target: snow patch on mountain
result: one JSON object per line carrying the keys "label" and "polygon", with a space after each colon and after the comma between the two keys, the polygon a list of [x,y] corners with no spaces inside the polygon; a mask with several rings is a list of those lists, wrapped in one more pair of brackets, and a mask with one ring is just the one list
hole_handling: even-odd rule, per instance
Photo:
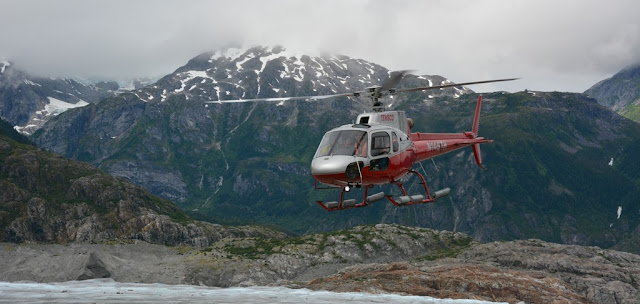
{"label": "snow patch on mountain", "polygon": [[[179,93],[179,92],[183,92],[188,82],[189,82],[199,77],[204,79],[200,83],[205,83],[207,78],[213,80],[213,83],[216,83],[216,80],[209,76],[208,76],[206,71],[200,71],[190,70],[190,71],[179,73],[178,76],[183,77],[185,77],[180,80],[181,82],[181,86],[179,89],[175,89],[174,92]],[[197,85],[193,85],[189,90],[189,91],[193,90],[196,86]]]}
{"label": "snow patch on mountain", "polygon": [[213,78],[207,75],[206,71],[196,71],[192,70],[184,73],[189,75],[191,79],[195,79],[197,77],[213,79]]}
{"label": "snow patch on mountain", "polygon": [[4,73],[6,68],[10,66],[11,64],[10,62],[6,61],[0,61],[0,73]]}
{"label": "snow patch on mountain", "polygon": [[259,71],[257,70],[255,71],[258,76],[257,82],[258,84],[257,96],[259,96],[261,90],[260,81],[260,77],[269,61],[282,57],[281,55],[276,53],[277,54],[273,54],[263,57],[259,58],[262,63],[261,69]]}
{"label": "snow patch on mountain", "polygon": [[222,49],[217,51],[210,57],[209,62],[210,63],[220,58],[227,58],[232,61],[233,61],[239,57],[247,51],[247,49],[239,48],[229,48],[225,49]]}
{"label": "snow patch on mountain", "polygon": [[49,103],[45,105],[43,109],[38,111],[34,112],[31,118],[28,123],[22,126],[14,126],[15,130],[23,134],[30,135],[37,130],[43,126],[51,117],[56,116],[70,109],[85,106],[90,104],[82,99],[75,104],[51,97],[47,97]]}
{"label": "snow patch on mountain", "polygon": [[41,85],[30,80],[26,79],[23,80],[23,81],[25,84],[37,86],[42,87]]}
{"label": "snow patch on mountain", "polygon": [[[242,61],[236,62],[237,71],[239,71],[243,70],[243,64],[251,59],[255,58],[255,55],[252,53],[248,53],[246,57]],[[234,61],[233,59],[232,61]]]}
{"label": "snow patch on mountain", "polygon": [[46,105],[43,111],[45,115],[51,115],[56,116],[72,108],[81,107],[90,104],[83,100],[81,100],[75,104],[70,103],[51,97],[47,97],[49,100],[49,104]]}

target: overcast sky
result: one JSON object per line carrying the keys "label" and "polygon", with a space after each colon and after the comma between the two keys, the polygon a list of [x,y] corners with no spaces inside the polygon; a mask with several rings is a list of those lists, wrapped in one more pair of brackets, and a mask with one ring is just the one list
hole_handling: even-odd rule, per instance
{"label": "overcast sky", "polygon": [[438,74],[457,82],[497,78],[522,77],[519,81],[471,87],[475,91],[504,90],[508,91],[531,90],[581,92],[597,82],[614,74],[627,65],[640,63],[640,0],[496,0],[352,1],[348,0],[326,1],[235,0],[231,1],[113,1],[46,1],[0,0],[0,59],[7,59],[29,72],[52,76],[118,79],[169,74],[198,54],[227,46],[278,45],[312,54],[337,53],[374,62],[393,70],[411,69],[420,74]]}

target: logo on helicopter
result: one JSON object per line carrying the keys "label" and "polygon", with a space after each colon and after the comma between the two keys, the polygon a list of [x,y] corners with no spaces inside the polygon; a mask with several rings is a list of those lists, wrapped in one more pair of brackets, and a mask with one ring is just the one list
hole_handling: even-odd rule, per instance
{"label": "logo on helicopter", "polygon": [[395,119],[395,115],[391,114],[381,114],[380,117],[381,121],[386,122],[393,122]]}
{"label": "logo on helicopter", "polygon": [[436,142],[431,142],[427,143],[427,151],[441,151],[446,149],[447,147],[447,143],[444,141],[434,141]]}

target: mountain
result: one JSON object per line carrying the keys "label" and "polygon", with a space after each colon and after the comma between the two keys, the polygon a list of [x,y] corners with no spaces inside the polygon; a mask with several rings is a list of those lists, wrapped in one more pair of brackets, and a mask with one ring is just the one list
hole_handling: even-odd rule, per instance
{"label": "mountain", "polygon": [[[329,94],[359,90],[382,82],[389,76],[389,70],[364,60],[341,56],[314,57],[290,53],[282,48],[257,47],[245,50],[233,49],[199,55],[153,85],[106,99],[98,104],[70,110],[52,119],[31,137],[41,148],[96,165],[110,174],[125,178],[159,196],[173,201],[194,217],[227,224],[250,223],[277,225],[298,234],[347,228],[363,224],[392,223],[465,232],[480,241],[529,238],[533,237],[555,242],[611,247],[617,244],[626,248],[640,232],[635,199],[640,193],[640,156],[636,152],[640,143],[640,132],[636,124],[610,111],[583,94],[532,92],[485,94],[479,134],[497,141],[482,147],[484,160],[489,170],[483,171],[475,165],[471,150],[464,150],[416,165],[415,170],[425,171],[431,189],[450,187],[453,195],[434,204],[398,208],[384,202],[368,208],[329,213],[314,204],[317,199],[337,200],[338,192],[314,190],[309,164],[323,133],[334,127],[352,122],[356,115],[371,108],[368,100],[341,98],[318,102],[248,103],[204,106],[203,100]],[[407,112],[416,122],[415,132],[469,132],[477,95],[465,87],[451,89],[394,96],[390,106]],[[400,86],[405,87],[436,85],[450,81],[440,76],[408,75]],[[413,178],[403,181],[411,192],[418,191],[420,184]],[[397,194],[397,188],[385,187],[384,192]]]}
{"label": "mountain", "polygon": [[85,85],[71,79],[57,79],[32,76],[16,68],[9,61],[0,61],[0,117],[14,125],[21,133],[31,134],[40,127],[49,119],[71,108],[84,106],[90,103],[96,103],[108,96],[113,96],[118,88],[117,82],[102,82],[91,85]]}
{"label": "mountain", "polygon": [[[184,208],[211,215],[222,211],[224,215],[216,219],[229,223],[248,220],[252,215],[241,210],[252,207],[257,213],[271,204],[274,198],[309,191],[312,184],[307,165],[323,132],[340,123],[352,120],[356,114],[370,108],[368,101],[333,100],[328,103],[302,103],[214,105],[205,106],[202,101],[246,97],[268,97],[325,94],[343,90],[360,90],[367,86],[377,84],[388,77],[389,70],[366,61],[343,56],[317,57],[289,54],[282,48],[259,48],[202,54],[174,72],[161,79],[154,85],[107,99],[99,104],[64,113],[34,135],[38,145],[56,153],[91,163],[111,174],[126,178],[160,196],[177,202]],[[448,81],[440,76],[409,76],[404,85],[426,85]],[[466,89],[453,88],[432,92],[433,96],[463,94]],[[237,200],[262,201],[253,207],[256,202],[237,208]],[[295,210],[291,210],[288,220],[298,221]],[[265,184],[267,180],[279,180],[278,176],[284,177],[275,185]],[[289,200],[290,207],[299,208],[299,204]],[[401,104],[405,99],[397,98],[396,105]],[[228,210],[241,216],[229,216]]]}
{"label": "mountain", "polygon": [[[429,177],[457,191],[452,197],[451,209],[443,219],[453,224],[453,229],[468,232],[477,239],[486,240],[537,238],[560,243],[591,245],[610,247],[637,233],[638,221],[634,215],[639,211],[634,199],[640,192],[640,178],[639,156],[636,152],[640,144],[640,131],[635,123],[612,112],[581,94],[533,92],[511,94],[495,93],[484,95],[480,134],[496,141],[482,147],[484,163],[489,169],[481,172],[475,168],[470,150],[436,159],[439,168]],[[470,124],[470,117],[461,119],[465,113],[471,113],[473,96],[467,96],[450,105],[444,100],[422,104],[409,110],[409,115],[415,117],[416,125],[426,126],[429,130],[444,131],[443,126],[452,126],[459,130]]]}
{"label": "mountain", "polygon": [[584,93],[594,98],[601,104],[617,112],[626,117],[635,121],[640,122],[640,65],[632,65],[622,70],[610,78],[601,81],[590,88]]}
{"label": "mountain", "polygon": [[[71,160],[38,149],[34,146],[11,139],[21,137],[15,130],[2,127],[0,131],[0,242],[42,242],[46,243],[101,242],[115,239],[126,240],[142,240],[152,243],[172,245],[187,244],[194,246],[208,246],[225,237],[245,236],[278,236],[282,234],[263,228],[242,227],[230,228],[203,222],[194,221],[172,203],[149,194],[146,190],[111,176],[87,164]],[[0,126],[10,125],[3,121]]]}

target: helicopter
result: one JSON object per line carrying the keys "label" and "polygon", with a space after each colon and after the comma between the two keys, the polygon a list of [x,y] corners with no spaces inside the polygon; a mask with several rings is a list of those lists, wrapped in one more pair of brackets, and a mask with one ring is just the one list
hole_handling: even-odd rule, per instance
{"label": "helicopter", "polygon": [[[405,206],[417,204],[431,203],[450,194],[451,188],[446,188],[433,192],[429,190],[424,175],[412,169],[414,164],[440,155],[471,146],[477,166],[486,169],[482,163],[480,144],[493,142],[493,140],[478,136],[479,122],[482,99],[482,94],[478,97],[471,131],[459,133],[430,133],[410,132],[414,125],[413,120],[406,117],[405,111],[390,111],[385,109],[382,99],[387,96],[416,91],[422,91],[476,84],[511,81],[519,78],[498,79],[460,83],[452,83],[436,86],[396,89],[395,87],[409,71],[396,71],[390,73],[390,78],[378,86],[368,87],[361,91],[327,95],[205,101],[214,104],[270,101],[317,100],[340,97],[370,98],[373,103],[372,110],[358,115],[354,123],[340,126],[325,133],[311,162],[311,173],[314,179],[314,189],[341,189],[339,200],[333,201],[315,201],[325,210],[332,211],[364,207],[385,198],[395,206]],[[400,179],[411,173],[419,177],[425,193],[409,195]],[[395,184],[401,191],[403,195],[396,197],[380,192],[370,195],[367,191],[377,185]],[[345,194],[354,188],[364,188],[361,202],[354,199],[345,199]]]}

